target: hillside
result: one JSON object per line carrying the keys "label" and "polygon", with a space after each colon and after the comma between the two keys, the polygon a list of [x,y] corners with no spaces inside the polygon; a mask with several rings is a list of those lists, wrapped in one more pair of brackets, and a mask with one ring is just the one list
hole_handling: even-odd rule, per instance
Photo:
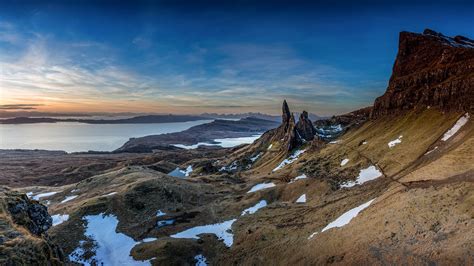
{"label": "hillside", "polygon": [[[429,30],[422,34],[401,32],[399,48],[392,75],[385,94],[375,100],[374,106],[315,122],[303,110],[297,120],[285,100],[282,105],[282,117],[280,125],[255,119],[249,122],[260,124],[266,132],[251,144],[228,148],[186,150],[172,149],[139,154],[127,153],[96,155],[45,155],[48,159],[38,159],[34,154],[26,159],[13,158],[0,166],[9,170],[8,183],[16,185],[16,190],[42,203],[53,218],[53,227],[47,231],[53,243],[59,245],[69,261],[91,265],[102,263],[106,265],[206,265],[318,265],[325,264],[348,265],[472,265],[474,245],[474,124],[472,120],[472,55],[471,41],[464,37],[449,38]],[[168,135],[154,136],[130,140],[121,150],[133,153],[135,147],[150,150],[184,136],[192,143],[217,138],[223,129],[248,134],[247,122],[234,121],[231,126],[218,121],[208,124],[206,140],[194,130]],[[30,246],[33,240],[22,242],[22,247],[36,254],[42,254]],[[37,168],[39,180],[26,174]]]}

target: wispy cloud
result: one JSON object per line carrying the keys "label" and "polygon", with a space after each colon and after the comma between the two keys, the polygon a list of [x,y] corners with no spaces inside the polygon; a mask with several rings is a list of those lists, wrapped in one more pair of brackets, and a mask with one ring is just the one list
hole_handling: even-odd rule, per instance
{"label": "wispy cloud", "polygon": [[[119,61],[105,44],[86,40],[63,44],[50,36],[34,33],[31,38],[27,39],[25,49],[15,57],[0,60],[0,85],[2,92],[3,103],[16,104],[31,100],[47,104],[48,109],[58,105],[78,108],[74,111],[144,111],[196,112],[207,111],[251,111],[278,112],[281,100],[285,98],[289,100],[295,105],[313,112],[324,114],[348,111],[361,102],[351,88],[338,81],[338,77],[352,75],[333,67],[309,61],[295,52],[291,47],[282,44],[262,45],[247,43],[236,43],[213,46],[192,45],[189,52],[167,54],[166,57],[150,52],[145,61],[152,60],[155,64],[147,66],[158,70],[151,73],[144,74],[138,69]],[[150,40],[146,34],[132,39],[132,44],[141,49],[151,48]],[[161,72],[159,69],[168,69],[170,60],[178,70]],[[191,70],[178,71],[187,65],[194,66]],[[3,26],[13,32],[13,26]]]}
{"label": "wispy cloud", "polygon": [[44,106],[41,104],[6,104],[4,105],[0,105],[0,110],[33,110],[40,106]]}

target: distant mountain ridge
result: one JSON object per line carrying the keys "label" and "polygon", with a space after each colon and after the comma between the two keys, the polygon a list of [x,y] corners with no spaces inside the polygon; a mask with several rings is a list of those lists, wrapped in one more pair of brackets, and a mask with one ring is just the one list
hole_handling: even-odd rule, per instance
{"label": "distant mountain ridge", "polygon": [[0,120],[0,124],[19,124],[42,123],[72,122],[86,123],[89,124],[136,124],[159,123],[163,123],[184,122],[202,120],[208,120],[213,119],[208,117],[187,115],[148,115],[144,116],[138,116],[130,118],[114,119],[90,119],[62,118],[54,118],[42,117],[38,118],[26,117],[20,117],[8,119]]}

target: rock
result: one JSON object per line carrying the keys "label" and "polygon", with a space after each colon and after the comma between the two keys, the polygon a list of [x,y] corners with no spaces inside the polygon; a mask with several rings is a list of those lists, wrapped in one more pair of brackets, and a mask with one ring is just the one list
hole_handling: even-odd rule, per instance
{"label": "rock", "polygon": [[296,124],[296,128],[301,138],[302,138],[307,141],[311,141],[315,138],[316,130],[311,121],[308,117],[308,113],[305,111],[303,111],[300,116],[299,120]]}
{"label": "rock", "polygon": [[287,104],[286,100],[284,100],[282,106],[282,124],[287,125],[289,121],[290,120],[292,115],[291,115],[288,104]]}
{"label": "rock", "polygon": [[474,41],[462,36],[457,36],[453,38],[445,36],[432,30],[427,29],[421,34],[406,32],[400,32],[398,55],[393,66],[393,70],[386,93],[376,99],[370,118],[376,118],[384,115],[395,114],[408,110],[432,107],[437,107],[444,111],[461,111],[466,112],[474,110]]}
{"label": "rock", "polygon": [[8,209],[13,219],[17,224],[25,226],[32,233],[36,235],[40,235],[49,229],[52,225],[52,217],[48,214],[47,207],[41,204],[36,201],[31,201],[24,195],[21,196],[12,198],[8,203]]}
{"label": "rock", "polygon": [[30,199],[24,194],[12,191],[8,188],[0,186],[0,213],[3,217],[0,220],[0,265],[62,265],[67,261],[61,248],[52,241],[45,232],[52,226],[52,217],[48,214],[46,206]]}

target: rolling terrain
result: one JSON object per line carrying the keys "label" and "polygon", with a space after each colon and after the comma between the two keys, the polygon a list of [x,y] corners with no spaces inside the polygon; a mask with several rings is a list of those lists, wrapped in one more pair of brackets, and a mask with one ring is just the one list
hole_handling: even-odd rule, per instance
{"label": "rolling terrain", "polygon": [[[401,32],[399,43],[399,51],[386,93],[375,100],[373,106],[320,121],[311,121],[306,112],[301,112],[297,122],[287,102],[283,102],[281,125],[267,131],[253,143],[232,148],[221,148],[186,150],[176,148],[145,153],[124,153],[95,155],[33,154],[26,158],[2,158],[2,167],[10,169],[8,177],[2,177],[1,206],[2,226],[0,230],[0,262],[8,264],[26,264],[31,262],[30,255],[53,264],[74,263],[116,265],[128,264],[177,265],[263,265],[317,265],[321,264],[352,265],[370,264],[441,265],[472,265],[474,261],[474,126],[472,119],[474,104],[474,41],[461,36],[451,38],[427,29],[423,34]],[[141,146],[159,146],[161,136],[154,136],[131,141],[123,147],[137,143]],[[175,168],[183,172],[182,177],[171,174]]]}

